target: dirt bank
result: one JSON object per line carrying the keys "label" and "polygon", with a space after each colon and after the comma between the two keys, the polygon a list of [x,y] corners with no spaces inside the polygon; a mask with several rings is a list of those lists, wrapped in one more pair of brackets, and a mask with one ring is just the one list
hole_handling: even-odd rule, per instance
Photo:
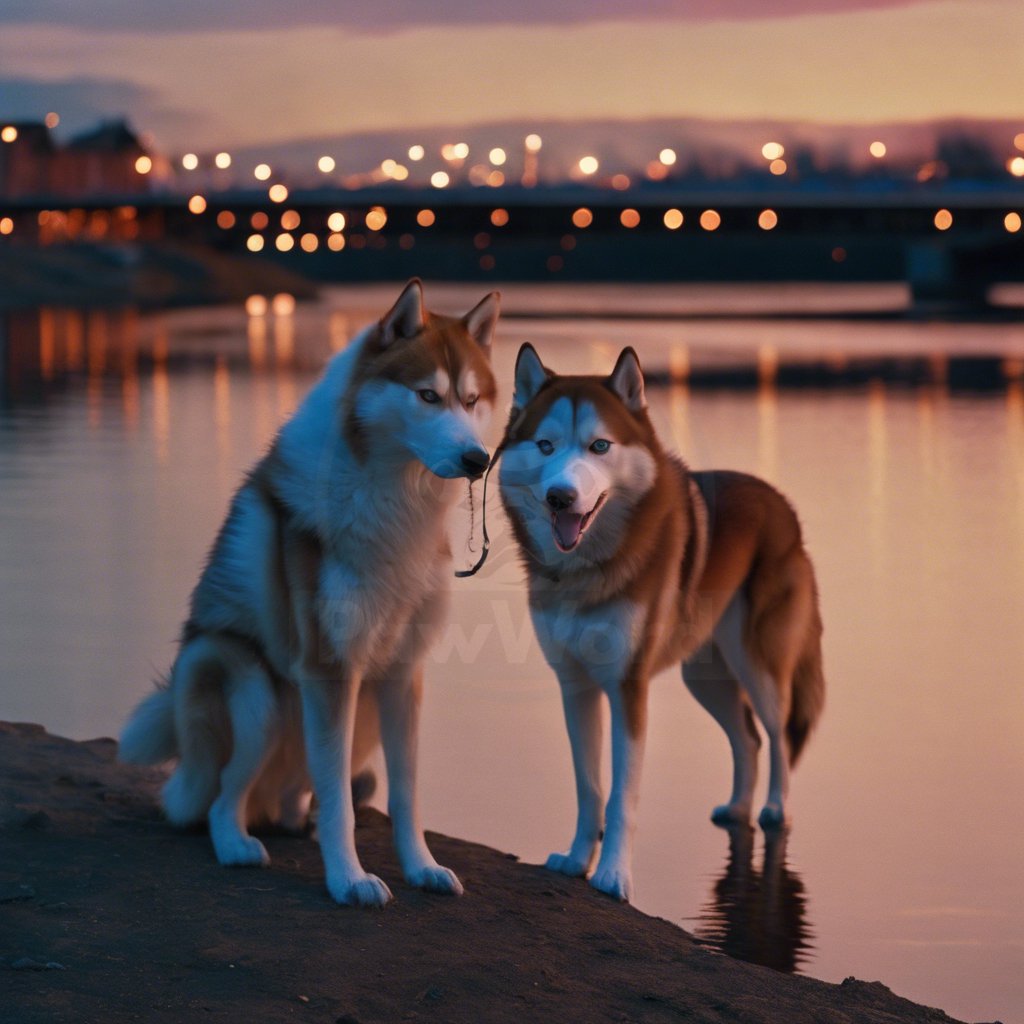
{"label": "dirt bank", "polygon": [[611,901],[582,882],[563,878],[482,846],[433,834],[433,852],[462,877],[467,895],[455,900],[410,890],[401,880],[391,849],[389,820],[375,811],[361,812],[356,838],[362,859],[390,885],[397,900],[383,912],[339,908],[327,897],[318,849],[311,839],[265,836],[274,864],[266,871],[227,871],[215,863],[207,836],[173,830],[162,821],[153,799],[161,775],[117,766],[113,740],[77,743],[49,735],[38,726],[0,724],[0,1021],[23,1022],[135,1021],[378,1022],[413,1020],[456,1022],[767,1022],[845,1024],[951,1021],[944,1013],[899,999],[881,984],[852,980],[836,986],[743,963],[711,951],[676,926]]}

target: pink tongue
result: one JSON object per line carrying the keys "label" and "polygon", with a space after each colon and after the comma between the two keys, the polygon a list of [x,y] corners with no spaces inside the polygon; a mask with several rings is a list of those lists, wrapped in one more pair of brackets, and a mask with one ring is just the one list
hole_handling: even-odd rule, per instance
{"label": "pink tongue", "polygon": [[567,511],[561,511],[554,514],[554,526],[559,540],[564,548],[570,549],[575,545],[579,538],[583,516],[579,514]]}

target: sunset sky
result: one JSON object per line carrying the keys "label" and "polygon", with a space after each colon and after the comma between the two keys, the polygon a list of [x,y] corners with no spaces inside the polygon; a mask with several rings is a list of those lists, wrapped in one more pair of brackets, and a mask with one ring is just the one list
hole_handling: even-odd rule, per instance
{"label": "sunset sky", "polygon": [[656,0],[627,4],[601,0],[520,0],[516,3],[422,0],[372,4],[327,0],[179,0],[175,3],[119,0],[9,0],[0,11],[0,109],[4,117],[38,117],[57,109],[66,127],[79,127],[103,114],[125,113],[169,148],[249,145],[371,129],[470,124],[495,120],[676,117],[805,119],[819,122],[863,124],[950,116],[1024,118],[1024,3],[1015,0]]}

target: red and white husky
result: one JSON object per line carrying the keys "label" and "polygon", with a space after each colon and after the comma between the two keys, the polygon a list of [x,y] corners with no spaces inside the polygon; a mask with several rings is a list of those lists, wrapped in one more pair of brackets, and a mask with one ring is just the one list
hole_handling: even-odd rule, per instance
{"label": "red and white husky", "polygon": [[[712,813],[718,822],[749,821],[760,742],[755,715],[770,739],[770,783],[760,822],[765,827],[784,825],[789,771],[822,709],[824,698],[816,585],[796,515],[785,499],[767,483],[745,474],[717,471],[693,473],[661,447],[647,413],[642,372],[633,349],[624,349],[610,377],[554,375],[528,343],[521,348],[515,370],[515,392],[500,472],[501,495],[527,570],[532,620],[545,656],[558,675],[574,763],[578,801],[577,829],[568,853],[551,855],[546,866],[576,877],[587,873],[604,836],[592,885],[621,899],[632,898],[631,861],[638,789],[645,741],[648,683],[655,673],[681,661],[685,684],[726,731],[735,757],[731,800]],[[602,693],[611,706],[613,784],[606,809],[601,805],[600,768]]]}
{"label": "red and white husky", "polygon": [[384,745],[396,850],[408,883],[439,892],[462,893],[458,878],[433,860],[417,817],[415,794],[416,745],[423,659],[446,615],[452,564],[445,523],[458,478],[479,477],[489,462],[483,438],[497,393],[488,358],[500,300],[493,292],[461,320],[430,314],[423,309],[421,284],[413,280],[389,313],[338,354],[237,493],[196,588],[168,684],[140,703],[121,736],[121,758],[134,764],[179,760],[163,792],[163,804],[170,821],[183,825],[207,819],[217,858],[225,865],[266,865],[268,853],[247,827],[262,820],[300,829],[307,820],[313,786],[319,802],[318,831],[330,894],[342,904],[383,905],[392,897],[389,888],[359,863],[354,843],[353,778],[380,741]]}

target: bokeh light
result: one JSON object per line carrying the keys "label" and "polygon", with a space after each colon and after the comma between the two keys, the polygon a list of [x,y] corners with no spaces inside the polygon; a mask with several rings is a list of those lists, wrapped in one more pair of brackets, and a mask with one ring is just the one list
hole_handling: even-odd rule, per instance
{"label": "bokeh light", "polygon": [[770,161],[776,160],[782,157],[785,151],[783,146],[777,142],[769,142],[764,144],[761,151],[764,158]]}
{"label": "bokeh light", "polygon": [[386,223],[387,219],[386,213],[383,207],[377,206],[367,212],[365,219],[366,226],[369,230],[378,231],[383,228]]}
{"label": "bokeh light", "polygon": [[581,158],[578,165],[581,172],[585,175],[592,175],[598,170],[599,164],[598,160],[593,156],[586,156]]}
{"label": "bokeh light", "polygon": [[271,186],[267,193],[270,200],[276,203],[283,203],[288,197],[288,189],[282,184],[278,183]]}
{"label": "bokeh light", "polygon": [[380,165],[380,169],[382,173],[389,177],[391,177],[398,163],[393,159],[389,158],[383,161]]}
{"label": "bokeh light", "polygon": [[44,122],[47,128],[51,129],[56,128],[60,121],[59,115],[55,112],[52,111],[47,113],[44,119]]}
{"label": "bokeh light", "polygon": [[334,158],[328,155],[324,155],[319,158],[317,164],[318,169],[323,173],[328,174],[335,170],[336,164]]}
{"label": "bokeh light", "polygon": [[1021,216],[1015,212],[1009,212],[1004,219],[1004,226],[1007,232],[1014,233],[1020,231],[1022,224]]}
{"label": "bokeh light", "polygon": [[225,230],[232,228],[236,222],[236,217],[231,211],[223,210],[218,213],[216,220],[219,227]]}
{"label": "bokeh light", "polygon": [[294,313],[296,304],[293,296],[288,293],[280,293],[275,295],[272,301],[271,306],[273,313],[278,316],[289,316]]}
{"label": "bokeh light", "polygon": [[673,208],[666,211],[663,218],[664,225],[671,230],[675,230],[682,226],[684,219],[683,213],[677,209]]}
{"label": "bokeh light", "polygon": [[524,143],[526,150],[531,153],[537,153],[542,147],[542,139],[538,134],[532,133],[526,136]]}
{"label": "bokeh light", "polygon": [[277,249],[283,252],[290,251],[294,245],[294,239],[292,235],[286,232],[283,232],[278,235],[275,240],[275,244]]}
{"label": "bokeh light", "polygon": [[707,209],[701,215],[700,220],[700,224],[703,229],[707,231],[714,231],[721,225],[721,217],[719,213],[712,209]]}
{"label": "bokeh light", "polygon": [[343,230],[346,224],[346,219],[343,213],[339,212],[333,212],[327,219],[327,225],[331,232],[339,232]]}
{"label": "bokeh light", "polygon": [[412,145],[408,151],[408,157],[411,161],[416,162],[424,158],[425,152],[423,145]]}
{"label": "bokeh light", "polygon": [[193,195],[188,202],[188,209],[195,215],[201,214],[207,209],[207,202],[203,196],[199,195]]}
{"label": "bokeh light", "polygon": [[288,210],[283,213],[281,217],[281,225],[284,230],[289,231],[294,230],[300,224],[300,216],[298,212],[294,210]]}
{"label": "bokeh light", "polygon": [[463,142],[455,144],[452,148],[455,159],[465,159],[469,153],[469,145]]}
{"label": "bokeh light", "polygon": [[637,210],[631,208],[627,208],[622,211],[620,215],[620,221],[623,226],[627,228],[635,228],[640,222],[640,216]]}
{"label": "bokeh light", "polygon": [[579,208],[572,214],[572,221],[575,226],[579,228],[586,228],[593,222],[593,214],[588,208]]}
{"label": "bokeh light", "polygon": [[495,147],[489,151],[489,159],[492,164],[499,166],[504,164],[507,156],[505,150],[499,147]]}
{"label": "bokeh light", "polygon": [[771,174],[778,176],[785,174],[787,169],[787,163],[782,159],[777,159],[772,161],[769,167]]}
{"label": "bokeh light", "polygon": [[630,185],[630,178],[625,174],[620,173],[613,176],[611,180],[612,187],[618,190],[623,191],[628,189]]}
{"label": "bokeh light", "polygon": [[499,227],[504,226],[508,223],[509,219],[508,211],[502,208],[498,208],[493,210],[490,216],[490,220],[493,225]]}
{"label": "bokeh light", "polygon": [[953,222],[953,216],[949,210],[943,208],[936,213],[934,219],[934,224],[936,228],[943,231],[949,229]]}
{"label": "bokeh light", "polygon": [[254,176],[259,180],[266,180],[270,177],[272,172],[270,166],[264,162],[255,167],[254,172]]}
{"label": "bokeh light", "polygon": [[675,151],[669,148],[666,148],[660,151],[659,158],[660,162],[667,166],[675,165],[677,159],[677,155]]}
{"label": "bokeh light", "polygon": [[17,140],[18,134],[17,128],[11,125],[7,125],[0,132],[0,139],[6,143],[11,143]]}
{"label": "bokeh light", "polygon": [[186,153],[181,160],[182,167],[186,170],[195,170],[198,166],[199,162],[197,154],[192,153]]}
{"label": "bokeh light", "polygon": [[230,167],[232,158],[228,152],[219,152],[215,157],[215,164],[218,169],[226,169]]}
{"label": "bokeh light", "polygon": [[764,230],[772,230],[778,225],[778,217],[775,211],[771,209],[765,209],[760,214],[758,220],[758,226]]}
{"label": "bokeh light", "polygon": [[450,179],[448,174],[443,171],[436,171],[431,176],[431,185],[436,188],[445,188],[449,183]]}
{"label": "bokeh light", "polygon": [[143,174],[147,174],[152,170],[153,164],[152,159],[147,155],[144,154],[139,156],[135,162],[135,168],[138,173]]}
{"label": "bokeh light", "polygon": [[0,220],[0,235],[8,235],[12,233],[14,228],[14,223],[11,217],[5,217]]}
{"label": "bokeh light", "polygon": [[247,243],[247,247],[250,251],[257,252],[262,250],[264,246],[264,239],[262,235],[256,234],[248,236]]}
{"label": "bokeh light", "polygon": [[886,145],[880,141],[875,141],[870,144],[869,149],[870,154],[877,159],[881,159],[886,155],[887,149]]}
{"label": "bokeh light", "polygon": [[392,172],[391,176],[394,180],[399,181],[406,180],[409,176],[409,170],[403,164],[396,164]]}
{"label": "bokeh light", "polygon": [[250,223],[253,228],[257,230],[263,230],[269,225],[269,218],[267,214],[261,211],[258,211],[251,216]]}
{"label": "bokeh light", "polygon": [[645,169],[646,176],[651,180],[662,180],[668,175],[668,169],[659,159],[649,162]]}
{"label": "bokeh light", "polygon": [[333,233],[328,236],[327,242],[328,248],[334,251],[341,251],[345,246],[345,239],[343,235],[339,233]]}
{"label": "bokeh light", "polygon": [[316,235],[312,233],[304,233],[300,240],[300,245],[303,250],[307,252],[313,252],[318,248],[319,241]]}
{"label": "bokeh light", "polygon": [[1017,177],[1021,177],[1024,176],[1024,157],[1013,157],[1007,163],[1007,168],[1011,174]]}
{"label": "bokeh light", "polygon": [[1020,133],[1015,136],[1014,141],[1015,147],[1019,150],[1024,150],[1024,133]]}
{"label": "bokeh light", "polygon": [[251,316],[262,316],[266,314],[268,306],[266,298],[263,295],[255,294],[248,297],[245,304],[246,312]]}
{"label": "bokeh light", "polygon": [[489,173],[487,177],[487,184],[493,187],[499,187],[503,185],[505,180],[504,174],[501,171],[495,170]]}
{"label": "bokeh light", "polygon": [[416,219],[418,224],[423,227],[429,227],[435,223],[435,215],[431,209],[423,209],[418,212]]}

